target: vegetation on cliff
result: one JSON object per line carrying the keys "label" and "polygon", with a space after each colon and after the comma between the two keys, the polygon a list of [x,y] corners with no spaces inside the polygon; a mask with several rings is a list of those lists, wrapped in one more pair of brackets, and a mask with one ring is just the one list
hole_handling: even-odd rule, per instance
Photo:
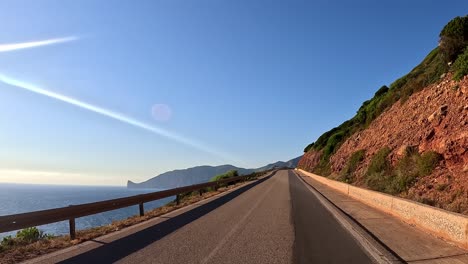
{"label": "vegetation on cliff", "polygon": [[468,109],[466,103],[468,99],[468,52],[467,44],[468,16],[455,18],[446,25],[441,32],[439,46],[430,52],[423,61],[410,72],[388,86],[381,86],[370,100],[364,102],[354,117],[320,136],[316,141],[305,148],[306,154],[297,167],[339,180],[375,190],[397,195],[464,214],[468,213],[467,200],[468,187],[465,176],[468,171],[468,140],[466,132]]}
{"label": "vegetation on cliff", "polygon": [[409,189],[414,182],[419,178],[430,174],[437,165],[441,159],[441,155],[435,152],[431,151],[421,154],[413,148],[407,148],[403,156],[394,167],[387,158],[391,151],[388,147],[384,147],[377,152],[373,157],[365,175],[365,182],[368,188],[375,190],[391,194],[398,194]]}
{"label": "vegetation on cliff", "polygon": [[[384,85],[375,93],[373,98],[364,102],[353,118],[330,130],[321,135],[315,142],[308,145],[303,151],[306,152],[312,150],[321,152],[320,162],[313,170],[317,173],[327,176],[332,172],[329,168],[329,160],[331,156],[340,146],[344,141],[356,132],[364,130],[374,120],[394,104],[400,100],[402,104],[413,94],[434,83],[440,80],[441,76],[451,70],[455,71],[455,78],[459,79],[468,73],[468,49],[463,53],[468,42],[468,16],[458,17],[449,22],[442,30],[440,34],[440,42],[439,46],[430,52],[422,62],[409,73],[394,82],[388,87]],[[447,62],[451,62],[456,59],[452,70]]]}

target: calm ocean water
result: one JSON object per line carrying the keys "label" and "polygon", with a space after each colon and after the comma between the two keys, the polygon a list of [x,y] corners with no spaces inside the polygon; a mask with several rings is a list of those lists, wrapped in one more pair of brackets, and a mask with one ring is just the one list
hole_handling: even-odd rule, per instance
{"label": "calm ocean water", "polygon": [[[0,216],[13,214],[68,206],[130,196],[146,193],[158,191],[157,189],[128,189],[125,187],[107,187],[85,186],[64,186],[42,185],[10,184],[6,184],[0,183]],[[76,228],[79,230],[109,224],[113,221],[127,218],[138,214],[138,206],[129,207],[76,219]],[[68,221],[65,221],[38,227],[46,233],[57,235],[64,234],[68,234]],[[175,198],[171,197],[144,204],[146,210],[157,208],[174,199]],[[15,234],[16,232],[0,233],[0,239],[5,236]]]}

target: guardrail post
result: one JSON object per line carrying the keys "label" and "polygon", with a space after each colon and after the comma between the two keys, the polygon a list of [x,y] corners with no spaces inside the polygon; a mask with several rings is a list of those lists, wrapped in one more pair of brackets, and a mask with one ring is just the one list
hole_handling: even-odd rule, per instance
{"label": "guardrail post", "polygon": [[179,205],[180,203],[180,196],[178,193],[176,196],[176,204]]}
{"label": "guardrail post", "polygon": [[139,212],[140,216],[144,216],[144,207],[143,203],[140,203],[139,206]]}
{"label": "guardrail post", "polygon": [[219,185],[217,182],[215,186],[214,185],[214,190],[217,191],[218,191]]}
{"label": "guardrail post", "polygon": [[203,189],[200,189],[199,191],[199,195],[202,196],[203,194]]}
{"label": "guardrail post", "polygon": [[69,221],[70,236],[70,240],[74,240],[76,237],[75,220],[74,218],[70,218]]}

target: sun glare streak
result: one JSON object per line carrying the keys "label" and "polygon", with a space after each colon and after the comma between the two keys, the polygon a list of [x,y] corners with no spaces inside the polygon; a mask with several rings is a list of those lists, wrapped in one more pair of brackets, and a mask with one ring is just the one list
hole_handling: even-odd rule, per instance
{"label": "sun glare streak", "polygon": [[214,150],[195,141],[187,138],[143,122],[116,112],[90,104],[64,95],[47,90],[25,82],[8,77],[0,73],[0,82],[8,85],[26,90],[64,102],[90,111],[122,122],[148,131],[175,141],[192,147],[205,152],[227,160],[238,161],[230,155]]}
{"label": "sun glare streak", "polygon": [[74,36],[68,36],[70,37],[57,38],[38,41],[28,42],[17,43],[7,44],[0,44],[0,52],[7,52],[37,47],[51,45],[56,44],[73,41],[78,40],[78,37]]}

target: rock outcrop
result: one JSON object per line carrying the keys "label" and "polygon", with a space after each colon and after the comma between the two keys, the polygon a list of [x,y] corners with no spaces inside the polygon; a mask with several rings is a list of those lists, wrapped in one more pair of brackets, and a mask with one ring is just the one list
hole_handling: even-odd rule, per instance
{"label": "rock outcrop", "polygon": [[312,171],[318,164],[320,161],[321,156],[321,152],[311,150],[304,154],[300,160],[297,166],[298,167],[308,171]]}

